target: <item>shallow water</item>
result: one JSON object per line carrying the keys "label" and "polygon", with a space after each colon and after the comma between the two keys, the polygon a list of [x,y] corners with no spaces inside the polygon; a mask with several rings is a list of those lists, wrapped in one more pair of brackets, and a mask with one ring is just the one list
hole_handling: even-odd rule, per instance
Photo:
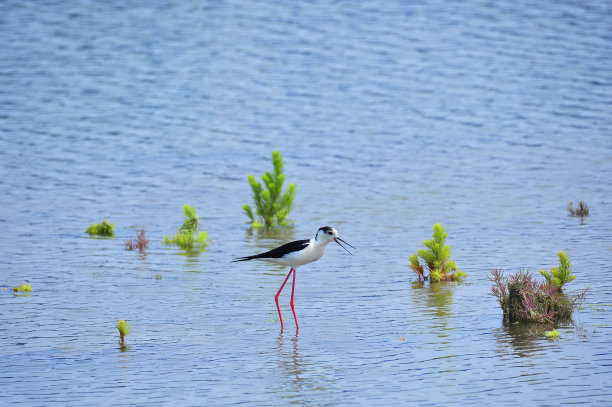
{"label": "shallow water", "polygon": [[[346,3],[322,1],[307,5],[278,2],[129,2],[116,5],[94,2],[7,2],[0,3],[0,218],[3,265],[0,282],[0,405],[208,404],[308,405],[609,404],[612,373],[610,260],[612,252],[612,37],[609,2],[566,2],[525,7],[509,2]],[[570,289],[591,288],[573,323],[559,325],[560,340],[547,340],[541,327],[504,325],[487,277],[492,268],[537,270],[553,266],[561,249],[570,255],[577,278]],[[353,256],[332,245],[322,260],[298,270],[295,296],[301,332],[294,334],[287,286],[280,300],[287,329],[281,335],[273,297],[288,270],[263,263],[229,263],[234,256],[252,254],[290,240],[312,237],[320,225],[334,225],[344,239],[359,248]],[[282,151],[288,180],[299,185],[292,218],[296,227],[270,236],[249,232],[240,206],[251,201],[246,175],[267,172],[273,149]],[[462,285],[419,286],[407,260],[429,238],[435,221],[447,227],[452,256],[469,276]],[[211,241],[208,250],[193,257],[160,242],[180,225],[183,203],[197,206]],[[152,244],[145,257],[124,250],[124,243],[143,225]],[[90,239],[83,230],[106,217],[117,224],[115,239]],[[567,216],[566,203],[582,199],[591,206],[591,216],[582,221]],[[121,318],[133,326],[125,349],[119,348],[115,324]],[[33,286],[31,296],[14,296],[9,289],[25,281]]]}

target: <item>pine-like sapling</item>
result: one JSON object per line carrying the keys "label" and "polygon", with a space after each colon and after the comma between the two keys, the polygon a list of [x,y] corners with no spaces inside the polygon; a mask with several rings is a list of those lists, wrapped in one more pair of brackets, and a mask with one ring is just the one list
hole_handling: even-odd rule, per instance
{"label": "pine-like sapling", "polygon": [[283,171],[284,166],[281,155],[279,151],[272,152],[272,162],[274,169],[273,173],[268,171],[261,178],[264,184],[265,188],[257,181],[253,175],[249,175],[247,179],[252,190],[255,207],[255,211],[247,204],[243,205],[243,210],[248,217],[252,228],[263,227],[285,226],[291,223],[287,218],[293,207],[293,202],[296,191],[296,185],[291,182],[283,193],[283,185],[286,177]]}
{"label": "pine-like sapling", "polygon": [[118,329],[120,337],[120,341],[121,345],[124,345],[125,337],[127,335],[130,333],[130,327],[129,323],[125,320],[121,320],[120,319],[116,325],[117,330]]}
{"label": "pine-like sapling", "polygon": [[561,251],[558,253],[559,261],[560,262],[559,267],[553,266],[550,271],[541,269],[539,273],[544,276],[547,282],[548,283],[557,287],[559,291],[562,291],[562,287],[567,283],[572,281],[576,278],[575,275],[571,274],[571,262],[568,256],[565,252]]}
{"label": "pine-like sapling", "polygon": [[114,236],[114,230],[115,224],[111,223],[104,219],[101,223],[95,223],[89,226],[89,227],[85,232],[91,235],[102,236]]}
{"label": "pine-like sapling", "polygon": [[[445,242],[448,234],[440,224],[436,223],[433,228],[433,239],[422,241],[426,249],[419,249],[416,255],[410,255],[410,268],[418,275],[419,281],[424,281],[428,279],[432,282],[447,281],[461,281],[467,274],[458,269],[456,263],[450,259],[451,249]],[[428,276],[425,275],[425,266],[429,272]],[[420,263],[419,258],[424,261],[424,265]]]}
{"label": "pine-like sapling", "polygon": [[199,220],[202,219],[197,217],[197,208],[185,204],[183,206],[184,220],[183,224],[173,236],[165,236],[164,243],[168,245],[175,245],[184,249],[203,250],[207,245],[207,233],[203,231],[200,231]]}

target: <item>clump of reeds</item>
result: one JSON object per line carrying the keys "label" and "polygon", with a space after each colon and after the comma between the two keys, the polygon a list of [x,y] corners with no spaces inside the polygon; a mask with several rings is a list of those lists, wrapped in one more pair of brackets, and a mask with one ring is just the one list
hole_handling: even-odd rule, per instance
{"label": "clump of reeds", "polygon": [[196,208],[186,204],[183,205],[184,219],[183,225],[177,231],[173,237],[165,236],[164,243],[168,245],[176,245],[184,249],[188,249],[203,250],[207,245],[207,232],[200,231],[199,220]]}
{"label": "clump of reeds", "polygon": [[570,319],[575,306],[581,302],[586,295],[587,288],[574,295],[568,295],[563,292],[562,288],[565,283],[573,280],[575,276],[571,275],[571,269],[568,256],[563,252],[559,252],[561,264],[559,268],[554,267],[550,272],[541,271],[547,280],[543,283],[537,282],[530,272],[522,270],[517,273],[506,278],[501,269],[492,269],[490,280],[494,283],[490,293],[497,298],[503,313],[503,317],[509,322],[530,322],[547,323]]}
{"label": "clump of reeds", "polygon": [[12,288],[12,291],[15,292],[31,292],[32,290],[32,288],[30,284],[28,283],[23,283],[18,286]]}
{"label": "clump of reeds", "polygon": [[130,327],[129,323],[125,320],[121,320],[120,319],[116,325],[117,330],[118,329],[120,337],[120,341],[121,345],[124,345],[125,341],[125,336],[129,334],[130,332]]}
{"label": "clump of reeds", "polygon": [[581,199],[578,203],[578,205],[575,209],[572,201],[569,202],[567,208],[570,216],[581,217],[581,218],[589,216],[589,208],[587,204],[583,201]]}
{"label": "clump of reeds", "polygon": [[[410,255],[410,268],[418,275],[419,281],[423,282],[429,278],[430,282],[449,281],[461,281],[466,275],[466,273],[458,269],[456,263],[450,259],[451,249],[445,242],[448,234],[440,224],[436,223],[433,228],[433,239],[423,241],[423,245],[427,248],[418,250],[416,255]],[[424,265],[419,262],[419,256],[425,263]],[[428,276],[425,275],[425,266],[429,272]]]}
{"label": "clump of reeds", "polygon": [[89,226],[89,228],[85,232],[91,235],[104,236],[114,236],[114,230],[115,224],[111,223],[104,219],[101,223],[95,223]]}
{"label": "clump of reeds", "polygon": [[139,253],[144,254],[148,248],[149,240],[145,236],[146,233],[144,228],[142,228],[138,231],[136,231],[136,238],[126,241],[125,244],[126,250],[134,250],[138,249]]}
{"label": "clump of reeds", "polygon": [[293,202],[297,187],[292,183],[289,184],[287,189],[283,192],[283,184],[286,178],[283,169],[284,165],[279,151],[272,152],[272,163],[274,168],[274,172],[266,172],[261,178],[264,184],[265,188],[257,181],[253,175],[248,175],[248,181],[253,193],[253,198],[255,205],[255,214],[248,204],[243,205],[243,209],[249,220],[251,227],[257,228],[263,226],[268,227],[281,226],[286,226],[292,222],[286,219],[293,207]]}

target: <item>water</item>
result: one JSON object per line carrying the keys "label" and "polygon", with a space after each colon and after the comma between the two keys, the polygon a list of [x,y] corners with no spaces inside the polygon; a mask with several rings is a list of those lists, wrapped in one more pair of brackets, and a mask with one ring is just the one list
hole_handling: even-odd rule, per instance
{"label": "water", "polygon": [[[309,4],[251,1],[203,2],[3,2],[0,6],[0,212],[2,266],[0,276],[0,405],[238,405],[418,405],[483,404],[494,405],[610,404],[612,367],[610,283],[612,244],[612,39],[610,2],[556,2],[525,5],[512,2],[316,2]],[[574,323],[561,324],[559,341],[545,340],[545,328],[504,325],[487,277],[494,266],[507,270],[551,268],[560,249],[569,253],[577,279],[570,288],[591,287],[584,305],[574,313]],[[287,287],[280,299],[287,329],[281,336],[273,297],[288,270],[264,263],[229,263],[234,256],[251,254],[293,239],[312,237],[320,225],[335,225],[341,237],[359,248],[354,257],[331,245],[321,261],[298,270],[296,290],[300,335],[294,333]],[[269,236],[249,233],[240,207],[251,200],[245,176],[269,170],[272,149],[282,151],[288,181],[298,184],[292,230]],[[407,264],[437,221],[447,227],[452,256],[469,276],[464,284],[419,288]],[[202,255],[190,256],[160,243],[181,224],[181,204],[196,205],[212,243]],[[124,250],[123,244],[143,225],[152,245],[146,257]],[[84,232],[88,225],[105,218],[117,223],[115,239],[91,239]],[[566,203],[582,199],[591,206],[591,216],[582,221],[567,216]],[[133,326],[122,352],[114,325],[121,318]],[[9,289],[25,281],[33,284],[31,296],[14,296]]]}

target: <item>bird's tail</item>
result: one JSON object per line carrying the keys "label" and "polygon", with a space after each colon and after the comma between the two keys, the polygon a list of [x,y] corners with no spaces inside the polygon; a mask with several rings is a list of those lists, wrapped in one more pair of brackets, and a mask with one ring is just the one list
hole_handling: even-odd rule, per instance
{"label": "bird's tail", "polygon": [[256,255],[254,256],[248,256],[236,258],[233,260],[232,261],[232,262],[236,262],[245,261],[251,260],[257,257]]}

